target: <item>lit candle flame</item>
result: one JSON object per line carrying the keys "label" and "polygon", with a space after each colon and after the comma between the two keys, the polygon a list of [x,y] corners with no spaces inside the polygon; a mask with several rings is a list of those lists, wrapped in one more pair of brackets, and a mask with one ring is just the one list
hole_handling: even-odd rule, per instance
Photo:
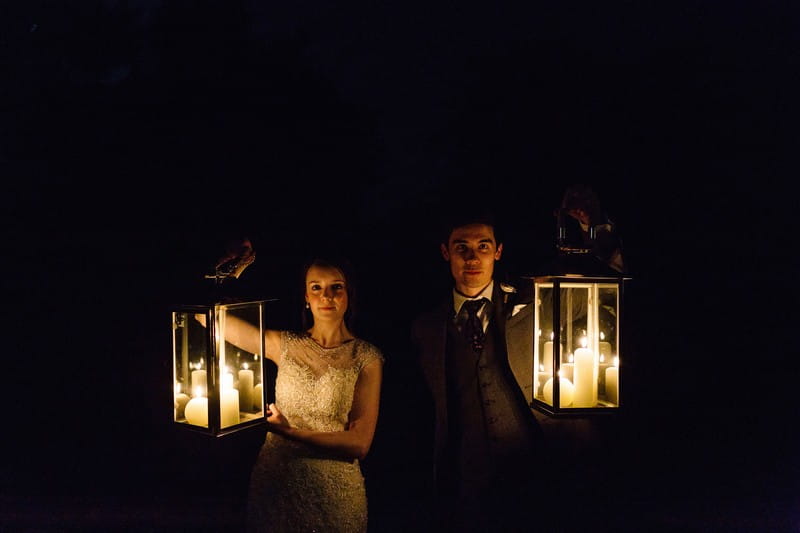
{"label": "lit candle flame", "polygon": [[197,398],[202,397],[202,387],[200,386],[195,386],[193,390],[193,397]]}
{"label": "lit candle flame", "polygon": [[247,370],[249,367],[248,363],[246,361],[244,364],[243,362],[243,366],[242,364],[244,370]]}
{"label": "lit candle flame", "polygon": [[605,338],[604,332],[600,332],[600,339],[602,342]]}
{"label": "lit candle flame", "polygon": [[568,362],[573,363],[574,361],[574,356],[573,354],[569,354],[568,358]]}
{"label": "lit candle flame", "polygon": [[543,372],[544,370],[544,365],[542,364],[539,365],[539,370]]}
{"label": "lit candle flame", "polygon": [[550,337],[551,342],[554,338],[554,332],[551,331],[550,336]]}
{"label": "lit candle flame", "polygon": [[588,344],[588,339],[585,337],[581,337],[580,339],[580,343],[583,348],[586,348]]}
{"label": "lit candle flame", "polygon": [[619,367],[619,360],[618,356],[615,356],[613,359],[613,364],[615,367]]}
{"label": "lit candle flame", "polygon": [[605,355],[601,353],[599,359],[602,364],[605,360]]}
{"label": "lit candle flame", "polygon": [[536,333],[537,337],[540,337],[542,333],[542,330],[540,329],[538,329]]}
{"label": "lit candle flame", "polygon": [[180,394],[181,392],[181,384],[179,383],[175,383],[174,386],[174,390],[175,394]]}

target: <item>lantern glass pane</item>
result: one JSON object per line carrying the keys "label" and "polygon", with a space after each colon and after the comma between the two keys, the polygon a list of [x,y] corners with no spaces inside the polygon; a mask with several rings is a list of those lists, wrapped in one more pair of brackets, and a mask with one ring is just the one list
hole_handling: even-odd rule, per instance
{"label": "lantern glass pane", "polygon": [[[544,389],[553,374],[553,351],[554,331],[553,318],[554,314],[553,303],[553,283],[538,284],[537,310],[537,314],[539,327],[536,332],[537,340],[535,347],[534,378],[535,390],[534,397],[544,402]],[[552,381],[549,386],[552,387]]]}
{"label": "lantern glass pane", "polygon": [[597,292],[598,296],[598,318],[599,326],[598,341],[599,363],[599,402],[602,406],[617,407],[619,403],[619,286],[615,284],[598,284]]}
{"label": "lantern glass pane", "polygon": [[534,284],[536,305],[534,314],[533,357],[532,405],[552,415],[569,414],[582,415],[586,413],[613,410],[620,406],[620,330],[621,278],[589,278],[581,276],[555,276],[537,279]]}
{"label": "lantern glass pane", "polygon": [[[226,428],[263,417],[262,356],[261,352],[263,333],[261,307],[258,303],[248,305],[217,306],[217,317],[219,346],[220,390],[220,428]],[[222,340],[231,337],[225,333],[228,326],[234,327],[248,323],[248,328],[238,332],[246,331],[246,342],[240,342],[238,346]]]}
{"label": "lantern glass pane", "polygon": [[[618,365],[619,361],[619,285],[614,283],[574,282],[560,282],[557,295],[553,283],[538,283],[536,287],[537,293],[537,322],[534,371],[535,398],[555,408],[562,409],[608,407],[616,407],[619,403]],[[554,382],[554,376],[560,376],[558,387]],[[553,320],[557,312],[559,320]],[[558,398],[554,398],[558,388]]]}
{"label": "lantern glass pane", "polygon": [[173,312],[174,379],[174,421],[208,428],[208,372],[210,348],[206,329],[198,318],[207,322],[209,318],[205,313],[181,312]]}

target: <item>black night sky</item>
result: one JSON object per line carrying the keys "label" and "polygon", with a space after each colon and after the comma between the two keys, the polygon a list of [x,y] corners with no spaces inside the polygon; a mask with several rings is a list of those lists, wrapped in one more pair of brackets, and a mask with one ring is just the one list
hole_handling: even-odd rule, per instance
{"label": "black night sky", "polygon": [[381,347],[387,358],[379,433],[364,465],[373,531],[399,531],[415,527],[414,437],[407,430],[416,413],[408,367],[408,326],[415,312],[439,299],[448,279],[431,227],[439,211],[455,201],[495,206],[506,231],[502,272],[511,276],[537,271],[553,257],[555,229],[552,213],[568,183],[593,184],[622,234],[631,280],[626,287],[628,409],[603,426],[592,453],[606,460],[590,470],[596,516],[580,519],[598,531],[797,531],[800,526],[797,384],[797,194],[800,67],[800,11],[789,2],[549,3],[291,3],[86,0],[75,5],[29,0],[3,5],[0,143],[3,264],[4,458],[0,472],[0,531],[240,531],[247,476],[264,433],[259,428],[216,440],[172,427],[169,305],[204,298],[210,288],[203,278],[231,235],[250,234],[256,242],[257,261],[226,290],[256,298],[277,298],[275,321],[293,325],[299,266],[309,253],[334,247],[350,256],[358,271],[360,335]]}

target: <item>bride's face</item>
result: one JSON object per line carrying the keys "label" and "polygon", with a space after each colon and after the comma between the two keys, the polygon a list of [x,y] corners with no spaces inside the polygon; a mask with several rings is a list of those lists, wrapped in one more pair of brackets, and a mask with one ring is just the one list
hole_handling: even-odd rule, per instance
{"label": "bride's face", "polygon": [[342,320],[348,307],[348,297],[345,277],[337,268],[315,266],[310,267],[306,274],[306,293],[305,298],[309,305],[315,320]]}

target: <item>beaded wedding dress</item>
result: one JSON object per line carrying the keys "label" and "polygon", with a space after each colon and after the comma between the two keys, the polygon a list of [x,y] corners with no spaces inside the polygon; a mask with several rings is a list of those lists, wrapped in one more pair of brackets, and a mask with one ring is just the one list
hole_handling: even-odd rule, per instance
{"label": "beaded wedding dress", "polygon": [[[259,453],[251,474],[247,508],[247,526],[249,532],[365,532],[367,524],[367,504],[364,480],[357,460],[349,461],[337,457],[331,453],[269,432]],[[345,429],[352,403],[355,383],[362,368],[376,359],[384,360],[376,346],[357,338],[335,348],[323,348],[305,333],[281,332],[281,352],[275,388],[276,405],[292,426],[317,431],[341,431]]]}

